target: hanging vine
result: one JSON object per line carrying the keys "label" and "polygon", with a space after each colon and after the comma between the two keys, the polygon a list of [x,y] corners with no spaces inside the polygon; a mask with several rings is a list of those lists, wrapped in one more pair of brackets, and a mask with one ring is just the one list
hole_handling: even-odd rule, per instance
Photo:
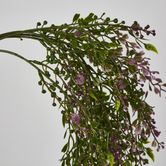
{"label": "hanging vine", "polygon": [[[148,54],[146,50],[158,53],[155,46],[147,42],[146,36],[151,35],[156,36],[155,30],[151,30],[149,25],[142,27],[136,21],[130,26],[126,25],[124,21],[120,21],[106,17],[104,13],[99,17],[92,13],[85,18],[80,18],[79,14],[76,13],[71,24],[63,24],[59,26],[52,25],[48,27],[46,21],[37,24],[36,28],[22,31],[16,31],[0,34],[0,41],[9,38],[28,39],[37,40],[46,50],[46,56],[42,61],[34,60],[30,60],[12,51],[0,49],[0,53],[7,53],[22,59],[28,63],[36,69],[38,73],[39,79],[38,83],[41,87],[43,93],[49,92],[52,99],[52,105],[55,106],[59,105],[62,115],[62,122],[66,130],[63,138],[68,138],[66,143],[62,149],[63,154],[61,161],[61,166],[125,166],[141,166],[149,163],[148,157],[154,160],[152,147],[156,147],[157,151],[164,147],[164,143],[158,140],[160,132],[155,125],[154,114],[154,108],[145,101],[150,90],[161,97],[161,93],[165,91],[166,84],[158,76],[160,72],[151,70],[149,62],[151,60],[146,55]],[[143,86],[148,85],[148,89]]]}

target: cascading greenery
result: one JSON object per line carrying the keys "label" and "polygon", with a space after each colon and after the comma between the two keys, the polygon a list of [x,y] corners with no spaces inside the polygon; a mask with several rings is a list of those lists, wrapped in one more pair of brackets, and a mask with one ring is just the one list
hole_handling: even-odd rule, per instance
{"label": "cascading greenery", "polygon": [[[149,25],[142,27],[135,21],[131,26],[125,25],[124,21],[120,22],[116,19],[111,19],[103,14],[99,17],[92,13],[85,18],[80,18],[80,14],[75,14],[72,24],[65,24],[58,26],[53,25],[46,26],[47,22],[37,23],[37,27],[34,29],[20,31],[16,31],[0,34],[0,41],[8,38],[31,39],[36,40],[46,48],[46,56],[42,61],[36,60],[30,60],[14,52],[7,50],[0,50],[1,53],[8,53],[18,57],[30,64],[37,70],[40,79],[38,83],[42,89],[42,93],[49,92],[53,101],[53,107],[58,103],[60,107],[62,115],[62,122],[66,129],[64,136],[67,142],[62,149],[63,154],[61,161],[61,166],[141,166],[149,163],[148,157],[154,160],[153,151],[151,147],[156,147],[158,152],[159,148],[164,148],[164,143],[157,140],[160,133],[155,125],[154,114],[154,109],[146,101],[149,91],[154,91],[159,97],[166,86],[158,76],[159,72],[150,70],[149,59],[143,49],[158,53],[155,46],[147,42],[145,36],[150,35],[155,36],[155,31],[150,29]],[[143,87],[147,84],[149,88]]]}

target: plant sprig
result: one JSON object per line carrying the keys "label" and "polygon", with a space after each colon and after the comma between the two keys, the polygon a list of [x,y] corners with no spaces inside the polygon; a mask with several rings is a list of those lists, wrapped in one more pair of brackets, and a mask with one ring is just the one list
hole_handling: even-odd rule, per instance
{"label": "plant sprig", "polygon": [[[0,41],[9,38],[28,39],[37,40],[46,50],[46,57],[42,60],[29,60],[18,54],[7,50],[0,50],[0,52],[13,55],[27,62],[37,70],[39,76],[39,80],[38,84],[42,87],[42,93],[49,92],[53,102],[53,106],[59,105],[62,110],[62,122],[63,126],[68,126],[64,135],[64,139],[68,136],[67,142],[62,149],[63,155],[61,159],[62,166],[69,165],[76,166],[80,165],[85,166],[117,166],[121,165],[126,166],[141,166],[149,163],[148,155],[154,161],[154,156],[151,147],[164,148],[164,143],[157,140],[160,133],[156,127],[154,117],[153,119],[154,109],[146,101],[149,92],[153,91],[160,96],[162,91],[165,92],[166,84],[157,76],[160,72],[151,70],[149,62],[150,58],[147,58],[144,49],[158,53],[156,47],[150,43],[146,43],[145,36],[150,35],[156,36],[156,32],[150,29],[149,24],[142,28],[136,20],[131,26],[126,25],[124,21],[119,22],[117,18],[113,19],[104,16],[105,12],[99,17],[91,13],[85,18],[81,18],[79,14],[74,15],[72,24],[63,24],[58,26],[52,25],[47,27],[47,21],[37,24],[36,28],[27,30],[9,32],[0,35]],[[149,90],[143,88],[145,84],[149,84]],[[150,141],[153,144],[149,145]]]}

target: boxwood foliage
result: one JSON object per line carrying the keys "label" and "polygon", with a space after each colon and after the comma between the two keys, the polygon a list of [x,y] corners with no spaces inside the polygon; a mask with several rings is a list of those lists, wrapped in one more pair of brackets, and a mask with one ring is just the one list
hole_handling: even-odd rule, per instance
{"label": "boxwood foliage", "polygon": [[52,99],[53,106],[58,106],[62,114],[62,123],[66,130],[64,137],[67,141],[62,149],[63,155],[61,159],[61,166],[67,166],[141,166],[149,163],[150,157],[154,162],[153,147],[157,149],[164,148],[164,143],[158,140],[160,133],[155,124],[154,115],[154,107],[148,104],[146,99],[150,91],[160,96],[165,90],[166,85],[159,77],[159,72],[151,69],[149,63],[150,59],[148,54],[150,50],[156,54],[158,54],[157,48],[146,39],[148,35],[156,35],[155,30],[151,30],[149,25],[142,27],[136,20],[130,25],[126,25],[125,21],[119,21],[117,18],[113,19],[106,17],[104,12],[100,17],[92,13],[86,17],[81,19],[80,14],[75,14],[71,24],[54,25],[48,26],[46,21],[37,24],[36,28],[26,30],[9,32],[0,35],[0,40],[11,38],[27,39],[37,40],[46,49],[46,55],[44,59],[40,60],[30,60],[14,52],[7,50],[0,50],[0,52],[8,53],[22,59],[31,65],[37,70],[39,78],[38,84],[42,87],[42,93],[49,92]]}

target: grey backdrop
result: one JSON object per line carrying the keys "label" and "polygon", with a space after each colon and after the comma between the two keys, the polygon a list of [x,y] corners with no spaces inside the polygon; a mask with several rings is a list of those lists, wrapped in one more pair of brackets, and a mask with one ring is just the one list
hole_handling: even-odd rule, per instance
{"label": "grey backdrop", "polygon": [[[61,124],[61,116],[57,109],[52,107],[49,95],[42,95],[40,92],[40,88],[37,84],[38,79],[36,71],[30,66],[21,60],[6,54],[0,53],[0,166],[60,166],[58,160],[61,155],[60,151],[62,146],[64,143],[63,136],[64,130]],[[149,54],[148,56],[152,58],[151,65],[154,70],[159,70],[163,79],[166,83],[166,69],[165,65],[166,59],[165,51],[166,45],[165,41],[166,37],[166,21],[165,17],[166,13],[165,7],[166,5],[164,0],[159,0],[155,1],[149,0],[141,0],[137,1],[131,0],[61,0],[49,0],[45,1],[37,0],[0,0],[0,33],[22,29],[32,28],[36,26],[36,22],[46,20],[51,24],[60,24],[71,21],[73,15],[77,12],[84,16],[88,15],[89,12],[93,12],[99,15],[105,12],[112,18],[117,17],[130,23],[137,19],[142,25],[150,24],[157,32],[157,36],[150,39],[158,47],[159,55]],[[0,48],[9,49],[17,52],[28,58],[39,58],[45,56],[45,51],[38,43],[26,40],[23,42],[11,38],[10,40],[0,41]],[[166,130],[165,126],[166,116],[165,106],[166,108],[165,96],[164,94],[162,99],[157,96],[150,94],[149,101],[152,105],[155,105],[157,125],[162,132],[161,139],[166,142]],[[149,165],[153,166],[165,166],[166,160],[165,150],[155,154],[156,156],[156,162]]]}

